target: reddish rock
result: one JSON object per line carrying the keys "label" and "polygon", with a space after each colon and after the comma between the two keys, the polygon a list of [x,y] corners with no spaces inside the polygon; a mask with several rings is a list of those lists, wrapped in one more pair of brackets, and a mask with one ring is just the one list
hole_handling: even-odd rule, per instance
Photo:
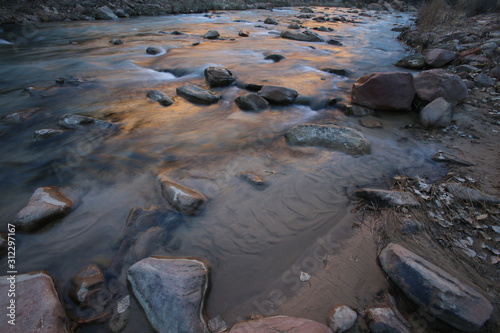
{"label": "reddish rock", "polygon": [[456,54],[453,52],[448,50],[442,49],[430,49],[425,55],[425,63],[429,66],[435,68],[442,67],[450,63],[451,62],[456,59]]}
{"label": "reddish rock", "polygon": [[196,191],[176,183],[171,180],[165,175],[160,174],[158,177],[159,182],[161,187],[162,193],[166,200],[176,209],[180,212],[187,215],[195,215],[200,211],[201,207],[208,199],[202,194]]}
{"label": "reddish rock", "polygon": [[332,331],[325,325],[306,319],[283,316],[275,316],[240,322],[234,325],[229,332],[230,333],[268,332],[282,332],[305,333],[332,333]]}
{"label": "reddish rock", "polygon": [[466,85],[458,75],[449,73],[443,70],[437,69],[424,71],[415,76],[414,80],[416,92],[419,98],[425,102],[430,102],[442,96],[447,101],[453,105],[457,105],[458,104],[468,97],[468,93]]}
{"label": "reddish rock", "polygon": [[386,73],[376,73],[363,76],[355,82],[352,88],[351,97],[352,103],[367,107],[371,109],[380,110],[409,111],[415,94],[413,79],[412,74],[401,72],[388,72]]}
{"label": "reddish rock", "polygon": [[385,307],[378,308],[370,308],[366,310],[366,315],[368,322],[369,327],[372,333],[384,333],[388,332],[393,333],[410,333],[411,331],[407,322],[403,322],[391,308]]}

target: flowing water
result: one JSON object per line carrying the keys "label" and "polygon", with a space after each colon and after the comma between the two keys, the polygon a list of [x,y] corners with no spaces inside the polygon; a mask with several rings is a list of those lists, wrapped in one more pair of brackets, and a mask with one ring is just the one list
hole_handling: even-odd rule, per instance
{"label": "flowing water", "polygon": [[[230,11],[211,15],[196,14],[122,19],[117,21],[46,23],[15,31],[0,33],[0,116],[31,108],[40,108],[31,118],[16,124],[3,121],[0,128],[0,210],[4,227],[24,205],[37,187],[55,185],[71,189],[77,198],[76,207],[68,216],[34,233],[17,235],[17,271],[46,270],[54,276],[63,299],[70,305],[67,295],[71,276],[87,264],[96,262],[105,267],[110,265],[124,238],[135,239],[138,235],[126,234],[125,223],[131,208],[169,207],[159,192],[156,175],[166,171],[173,179],[206,195],[210,200],[198,217],[173,216],[180,223],[176,228],[165,226],[167,236],[151,246],[153,254],[200,257],[210,262],[212,287],[207,303],[209,317],[220,316],[229,323],[259,310],[250,302],[255,296],[266,292],[320,237],[349,220],[352,203],[349,193],[355,188],[372,184],[385,184],[397,172],[430,177],[441,171],[427,158],[434,148],[412,141],[403,127],[414,120],[407,114],[381,113],[376,116],[385,126],[381,129],[361,128],[357,118],[350,118],[324,102],[330,98],[348,100],[350,86],[359,76],[369,73],[395,70],[392,64],[407,53],[391,30],[394,26],[409,24],[410,15],[375,14],[371,17],[358,16],[338,8],[324,8],[325,13],[356,19],[357,23],[303,21],[310,28],[322,25],[336,30],[317,34],[341,41],[343,46],[295,41],[279,38],[279,31],[296,19],[297,7],[272,11]],[[145,98],[147,89],[158,89],[174,97],[176,88],[187,83],[205,86],[203,70],[210,65],[225,66],[235,73],[238,83],[279,85],[295,89],[301,94],[300,104],[273,108],[259,113],[242,112],[234,103],[234,98],[249,92],[237,86],[213,89],[222,94],[222,101],[210,106],[195,105],[176,95],[174,106],[164,107]],[[372,143],[372,153],[364,156],[354,156],[319,148],[289,147],[282,136],[292,126],[306,122],[335,123],[359,129]],[[65,114],[81,114],[111,121],[119,125],[121,131],[108,137],[74,133],[41,142],[32,142],[33,131],[45,128],[57,128],[57,119]],[[133,303],[132,319],[124,332],[151,330],[137,304]],[[236,177],[242,171],[252,171],[264,177],[271,185],[259,190]],[[348,78],[320,71],[322,67],[344,68],[352,72]],[[222,40],[204,40],[201,36],[210,29],[219,30]],[[61,85],[54,81],[62,76],[74,76],[79,82]],[[148,46],[161,46],[166,52],[155,56],[145,53]],[[286,58],[278,63],[263,58],[270,53],[280,53]],[[350,221],[336,234],[339,240],[349,236]],[[268,15],[276,18],[280,26],[266,25],[262,22]],[[113,38],[122,38],[124,45],[111,45],[108,41]],[[249,30],[250,37],[238,37],[239,29]],[[128,255],[123,255],[125,268],[134,260]],[[176,29],[184,34],[171,34]],[[4,260],[0,268],[6,272]]]}

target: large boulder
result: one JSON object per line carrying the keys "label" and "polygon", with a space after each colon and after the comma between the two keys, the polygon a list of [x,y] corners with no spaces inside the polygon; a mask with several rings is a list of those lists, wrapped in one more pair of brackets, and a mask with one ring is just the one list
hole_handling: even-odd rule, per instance
{"label": "large boulder", "polygon": [[436,68],[445,66],[456,59],[456,53],[448,50],[436,48],[436,49],[429,49],[425,55],[425,63],[430,67]]}
{"label": "large boulder", "polygon": [[101,6],[103,7],[99,7],[96,11],[96,18],[100,20],[113,20],[118,19],[118,17],[110,8],[106,6]]}
{"label": "large boulder", "polygon": [[[4,312],[0,319],[0,332],[23,333],[29,332],[48,333],[69,333],[68,320],[61,304],[52,278],[46,272],[33,272],[14,276],[0,276],[0,305]],[[8,296],[12,289],[15,289],[15,297]]]}
{"label": "large boulder", "polygon": [[194,103],[207,104],[212,104],[217,102],[221,99],[220,95],[211,91],[192,85],[188,84],[177,88],[176,91],[178,95]]}
{"label": "large boulder", "polygon": [[265,99],[257,94],[252,93],[237,97],[235,100],[235,102],[241,110],[247,111],[251,111],[255,112],[264,110],[268,108],[269,106],[269,102]]}
{"label": "large boulder", "polygon": [[377,189],[364,188],[355,191],[354,194],[360,198],[371,203],[372,204],[383,207],[391,207],[410,206],[414,207],[416,206],[420,206],[420,204],[414,195],[408,192],[394,191],[385,190]]}
{"label": "large boulder", "polygon": [[199,333],[208,332],[207,326],[203,318],[203,303],[207,289],[209,269],[205,263],[197,259],[177,258],[150,257],[142,260],[131,266],[128,271],[128,278],[135,296],[141,305],[154,329],[160,333],[182,332],[189,333]]}
{"label": "large boulder", "polygon": [[493,306],[487,299],[471,287],[463,283],[446,271],[399,245],[392,243],[383,249],[379,257],[382,268],[389,277],[410,299],[433,315],[459,330],[468,331],[476,331],[489,319],[493,311]]}
{"label": "large boulder", "polygon": [[425,102],[430,102],[442,96],[447,101],[453,105],[457,105],[458,104],[468,97],[468,93],[466,85],[458,75],[450,73],[440,69],[434,69],[432,70],[424,71],[415,76],[414,81],[416,92],[419,98]]}
{"label": "large boulder", "polygon": [[298,91],[288,88],[276,86],[264,86],[257,94],[262,97],[272,104],[278,104],[285,105],[292,104],[298,96]]}
{"label": "large boulder", "polygon": [[423,55],[416,53],[418,54],[412,54],[405,57],[401,59],[397,62],[396,61],[395,66],[404,68],[413,69],[418,69],[416,70],[423,69],[425,66],[425,59]]}
{"label": "large boulder", "polygon": [[17,215],[13,224],[21,230],[28,231],[33,231],[42,227],[49,222],[66,215],[70,212],[73,206],[72,200],[62,193],[62,192],[58,187],[49,186],[37,188],[29,200],[27,204]]}
{"label": "large boulder", "polygon": [[348,154],[356,155],[369,153],[371,148],[370,142],[358,131],[354,129],[333,125],[304,124],[293,127],[285,134],[285,138],[288,143],[292,145],[303,146],[313,146],[324,147],[344,152]]}
{"label": "large boulder", "polygon": [[296,318],[284,316],[275,316],[273,317],[268,317],[236,323],[230,330],[229,333],[238,333],[261,332],[282,332],[305,333],[332,333],[332,331],[326,326],[308,319]]}
{"label": "large boulder", "polygon": [[208,199],[202,194],[170,180],[166,175],[160,174],[158,177],[159,182],[161,187],[162,193],[166,200],[176,209],[180,212],[187,215],[195,215],[200,211],[201,207]]}
{"label": "large boulder", "polygon": [[302,32],[284,31],[279,35],[283,38],[295,40],[299,41],[310,42],[323,42],[324,40],[322,37],[315,33],[309,30],[306,30]]}
{"label": "large boulder", "polygon": [[430,103],[423,108],[420,113],[420,119],[423,125],[428,128],[435,128],[446,127],[450,125],[452,120],[453,114],[453,106],[444,99],[445,98],[440,97]]}
{"label": "large boulder", "polygon": [[222,67],[217,67],[207,67],[204,72],[206,80],[211,87],[218,87],[227,86],[234,82],[235,78],[233,76],[232,72],[226,68]]}
{"label": "large boulder", "polygon": [[412,103],[415,94],[413,78],[412,74],[401,72],[387,72],[385,73],[378,73],[365,75],[358,79],[353,85],[351,93],[351,97],[352,103],[367,107],[371,109],[379,110],[410,111]]}

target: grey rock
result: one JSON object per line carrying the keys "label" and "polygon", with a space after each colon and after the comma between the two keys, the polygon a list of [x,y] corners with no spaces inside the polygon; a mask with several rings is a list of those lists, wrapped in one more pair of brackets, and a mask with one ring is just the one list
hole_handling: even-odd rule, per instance
{"label": "grey rock", "polygon": [[425,127],[430,128],[440,128],[449,126],[451,123],[453,115],[453,106],[449,103],[442,97],[440,97],[430,103],[423,108],[420,113],[420,120]]}
{"label": "grey rock", "polygon": [[425,59],[423,55],[419,54],[412,54],[408,56],[407,56],[395,63],[395,66],[404,68],[413,69],[423,69],[425,66]]}
{"label": "grey rock", "polygon": [[324,41],[322,37],[315,33],[309,30],[304,30],[306,31],[301,32],[283,31],[280,35],[282,38],[295,40],[299,41],[310,42],[322,42]]}
{"label": "grey rock", "polygon": [[27,231],[33,231],[45,225],[51,221],[66,215],[70,212],[73,206],[73,202],[68,197],[63,194],[59,188],[50,186],[51,187],[41,187],[35,190],[28,203],[17,215],[13,224],[17,226],[19,229]]}
{"label": "grey rock", "polygon": [[460,65],[455,68],[456,71],[460,73],[469,73],[479,72],[480,70],[476,67],[470,65],[464,64],[466,65]]}
{"label": "grey rock", "polygon": [[332,331],[325,325],[306,319],[283,316],[275,316],[273,317],[268,317],[236,323],[229,331],[229,333],[269,332],[284,332],[307,333],[332,333]]}
{"label": "grey rock", "polygon": [[452,154],[446,153],[442,151],[437,151],[439,152],[430,157],[433,161],[452,164],[463,166],[470,166],[474,165],[474,164],[456,156]]}
{"label": "grey rock", "polygon": [[180,212],[187,215],[196,215],[207,200],[207,198],[202,194],[196,191],[183,186],[170,180],[166,175],[160,174],[158,177],[163,195],[168,202],[176,209]]}
{"label": "grey rock", "polygon": [[173,99],[164,93],[157,90],[149,90],[146,95],[149,99],[155,102],[157,102],[163,106],[169,106],[173,104],[175,104],[174,103]]}
{"label": "grey rock", "polygon": [[16,125],[24,123],[31,120],[42,112],[42,108],[38,108],[34,107],[36,108],[29,108],[18,111],[8,114],[3,117],[0,118],[2,122],[7,124]]}
{"label": "grey rock", "polygon": [[375,113],[374,112],[374,110],[361,106],[353,104],[354,105],[346,105],[344,110],[347,115],[355,116],[357,117],[361,117]]}
{"label": "grey rock", "polygon": [[474,82],[470,80],[463,80],[464,83],[468,90],[469,89],[473,89],[475,86]]}
{"label": "grey rock", "polygon": [[341,151],[348,154],[356,155],[369,153],[371,149],[371,144],[361,133],[354,129],[333,125],[304,124],[296,126],[290,130],[285,134],[285,138],[288,143],[292,145],[303,146],[315,146],[329,148],[335,150]]}
{"label": "grey rock", "polygon": [[118,301],[112,310],[111,318],[108,325],[109,329],[112,333],[116,333],[120,332],[124,330],[128,321],[130,314],[130,295],[126,295]]}
{"label": "grey rock", "polygon": [[274,62],[278,62],[286,58],[284,56],[280,54],[270,54],[264,57],[265,60],[272,60]]}
{"label": "grey rock", "polygon": [[456,55],[454,52],[447,50],[443,49],[439,49],[435,48],[437,49],[429,49],[425,55],[425,63],[430,67],[437,68],[442,67],[448,64],[456,59]]}
{"label": "grey rock", "polygon": [[96,18],[100,20],[113,20],[118,19],[118,17],[110,8],[106,6],[101,6],[103,7],[99,7],[96,11]]}
{"label": "grey rock", "polygon": [[500,66],[496,66],[489,72],[489,76],[496,79],[500,79]]}
{"label": "grey rock", "polygon": [[126,10],[121,9],[117,9],[115,13],[119,18],[126,18],[130,16],[124,11]]}
{"label": "grey rock", "polygon": [[[23,333],[29,332],[48,333],[69,333],[68,320],[61,304],[51,276],[42,271],[16,275],[14,280],[7,276],[0,276],[0,292],[2,296],[0,299],[0,307],[5,310],[0,322],[0,332]],[[13,305],[9,302],[15,298],[6,297],[8,296],[11,283],[15,281],[16,290],[15,303],[15,308],[17,312],[10,316],[12,312],[8,307]],[[8,322],[15,318],[15,326]]]}
{"label": "grey rock", "polygon": [[449,73],[443,70],[437,69],[424,71],[415,76],[414,81],[416,91],[419,98],[426,102],[430,102],[440,97],[442,97],[451,104],[457,105],[469,96],[466,85],[458,75]]}
{"label": "grey rock", "polygon": [[303,13],[314,13],[314,10],[312,8],[306,7],[302,7],[304,8],[301,8],[300,12]]}
{"label": "grey rock", "polygon": [[239,174],[239,176],[240,178],[246,181],[252,185],[257,186],[263,186],[267,185],[266,181],[261,177],[253,172],[243,172]]}
{"label": "grey rock", "polygon": [[389,277],[412,301],[426,309],[430,314],[444,321],[457,329],[465,331],[476,331],[489,319],[493,311],[493,306],[486,298],[469,286],[463,283],[439,267],[401,246],[391,242],[380,254],[379,258],[382,268]]}
{"label": "grey rock", "polygon": [[292,29],[296,30],[301,28],[301,26],[297,23],[292,23],[287,26],[288,29]]}
{"label": "grey rock", "polygon": [[119,128],[115,125],[106,121],[100,120],[90,117],[78,115],[63,115],[58,121],[58,125],[65,129],[82,130],[97,130],[105,132],[113,132]]}
{"label": "grey rock", "polygon": [[241,110],[248,111],[258,112],[267,109],[269,106],[269,102],[265,99],[257,94],[250,93],[242,96],[236,97],[235,102]]}
{"label": "grey rock", "polygon": [[446,185],[446,190],[454,196],[456,200],[465,201],[474,204],[500,204],[500,198],[498,198],[472,188],[468,187],[455,183],[450,183]]}
{"label": "grey rock", "polygon": [[391,207],[410,206],[414,207],[417,206],[421,206],[414,195],[408,192],[393,191],[377,189],[364,188],[355,191],[354,194],[362,199],[382,207]]}
{"label": "grey rock", "polygon": [[189,333],[207,333],[208,330],[202,314],[203,303],[208,284],[209,268],[204,262],[194,259],[151,257],[142,260],[132,265],[128,271],[128,279],[132,287],[133,292],[144,310],[153,328],[160,333],[182,332]]}
{"label": "grey rock", "polygon": [[204,37],[202,38],[207,39],[216,39],[220,37],[220,35],[218,31],[214,30],[210,30],[202,36]]}
{"label": "grey rock", "polygon": [[343,46],[343,43],[337,40],[333,39],[330,39],[326,41],[327,44],[339,46]]}
{"label": "grey rock", "polygon": [[167,232],[161,227],[156,226],[150,228],[139,236],[132,250],[135,257],[138,260],[142,259],[148,256],[157,254],[159,253],[153,253],[158,250],[161,250],[162,246],[166,244]]}
{"label": "grey rock", "polygon": [[269,17],[265,19],[264,24],[277,25],[278,23],[274,18],[270,17]]}
{"label": "grey rock", "polygon": [[489,76],[485,74],[477,74],[475,78],[474,77],[474,82],[475,86],[480,87],[493,87],[495,84],[495,80]]}
{"label": "grey rock", "polygon": [[109,43],[115,45],[122,45],[123,43],[124,42],[120,39],[113,39],[109,40]]}
{"label": "grey rock", "polygon": [[105,279],[102,272],[96,265],[92,264],[87,266],[82,269],[74,276],[72,280],[72,284],[70,292],[70,296],[79,304],[83,304],[88,306],[90,296],[96,291],[103,288],[105,283]]}
{"label": "grey rock", "polygon": [[250,32],[247,30],[242,30],[244,29],[240,30],[239,29],[238,35],[241,37],[248,37],[250,36]]}
{"label": "grey rock", "polygon": [[62,130],[48,129],[39,129],[41,130],[36,130],[33,135],[33,140],[35,141],[39,141],[51,138],[64,133],[66,132]]}
{"label": "grey rock", "polygon": [[153,47],[149,47],[146,49],[146,53],[152,55],[157,55],[161,53],[165,53],[165,50],[163,48],[155,46],[151,46]]}
{"label": "grey rock", "polygon": [[177,88],[176,90],[178,95],[194,103],[208,104],[212,104],[218,102],[222,97],[218,94],[202,88],[192,85],[186,85]]}
{"label": "grey rock", "polygon": [[346,331],[350,329],[355,325],[357,318],[357,313],[349,307],[345,305],[339,305],[330,310],[327,319],[328,325],[333,332],[334,333],[341,333]]}
{"label": "grey rock", "polygon": [[370,308],[366,310],[366,315],[368,322],[369,327],[372,333],[412,333],[408,325],[402,323],[398,317],[392,309],[387,307],[379,307],[377,308]]}
{"label": "grey rock", "polygon": [[292,104],[298,96],[298,92],[295,90],[283,87],[275,86],[264,86],[257,94],[262,97],[272,104],[276,104],[285,105]]}
{"label": "grey rock", "polygon": [[235,81],[233,74],[229,69],[223,67],[217,66],[218,67],[212,66],[214,67],[207,67],[204,72],[205,78],[208,83],[211,87],[221,87],[229,85]]}
{"label": "grey rock", "polygon": [[362,126],[368,128],[382,128],[383,126],[381,122],[376,119],[369,117],[367,118],[361,118],[359,121]]}
{"label": "grey rock", "polygon": [[413,219],[407,218],[402,218],[401,220],[401,224],[399,228],[399,231],[404,235],[414,235],[419,233],[420,232],[425,230],[425,225],[421,222]]}

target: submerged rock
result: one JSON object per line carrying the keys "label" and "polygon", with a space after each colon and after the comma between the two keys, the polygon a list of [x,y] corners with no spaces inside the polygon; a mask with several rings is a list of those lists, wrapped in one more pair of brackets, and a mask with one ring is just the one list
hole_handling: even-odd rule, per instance
{"label": "submerged rock", "polygon": [[457,105],[458,104],[468,97],[468,93],[466,85],[458,75],[449,73],[440,69],[434,69],[432,70],[424,71],[415,76],[414,80],[416,92],[419,98],[425,102],[430,102],[442,96],[447,101],[453,105]]}
{"label": "submerged rock", "polygon": [[404,68],[413,69],[423,69],[425,66],[425,59],[423,55],[419,54],[413,54],[408,56],[407,56],[395,63],[395,66]]}
{"label": "submerged rock", "polygon": [[448,50],[442,49],[429,49],[425,55],[425,63],[430,67],[437,68],[442,67],[448,64],[454,60],[456,59],[456,54],[453,52]]}
{"label": "submerged rock", "polygon": [[387,307],[380,307],[376,308],[370,308],[366,310],[366,315],[369,327],[372,333],[411,333],[411,331],[408,323],[403,323],[392,309]]}
{"label": "submerged rock", "polygon": [[261,332],[285,332],[308,333],[332,333],[332,331],[326,326],[317,322],[307,319],[297,318],[285,316],[276,316],[272,317],[268,317],[236,323],[229,331],[229,333],[238,333]]}
{"label": "submerged rock", "polygon": [[138,260],[139,260],[151,255],[158,254],[153,252],[157,250],[161,250],[162,246],[166,245],[166,239],[168,235],[166,231],[160,227],[156,226],[150,228],[139,236],[132,250],[133,253]]}
{"label": "submerged rock", "polygon": [[202,38],[207,39],[216,39],[220,37],[220,35],[218,31],[214,30],[210,30],[202,36],[204,37]]}
{"label": "submerged rock", "polygon": [[324,67],[319,70],[324,71],[328,73],[337,75],[342,76],[348,77],[350,74],[350,72],[349,71],[345,69],[341,69],[328,67]]}
{"label": "submerged rock", "polygon": [[252,94],[247,94],[242,96],[236,97],[235,102],[241,110],[248,111],[258,112],[267,109],[269,106],[269,102],[265,99],[257,94],[256,94],[250,93]]}
{"label": "submerged rock", "polygon": [[442,269],[401,246],[391,242],[387,247],[383,249],[379,257],[382,268],[389,277],[410,299],[433,315],[459,330],[468,331],[476,331],[489,319],[493,311],[493,306],[489,301],[471,287],[463,283]]}
{"label": "submerged rock", "polygon": [[440,97],[430,103],[423,108],[420,113],[420,119],[423,125],[428,128],[435,128],[446,127],[450,125],[452,120],[453,114],[453,106],[444,99],[445,98]]}
{"label": "submerged rock", "polygon": [[272,104],[276,104],[285,105],[292,104],[298,96],[298,91],[288,88],[276,86],[264,86],[257,94],[262,97]]}
{"label": "submerged rock", "polygon": [[84,130],[93,130],[93,129],[101,131],[110,132],[117,130],[118,128],[117,126],[109,122],[85,116],[77,115],[64,115],[58,120],[58,125],[65,129]]}
{"label": "submerged rock", "polygon": [[41,130],[36,130],[33,134],[33,140],[35,141],[39,141],[51,138],[64,133],[67,132],[62,130],[48,129],[39,129]]}
{"label": "submerged rock", "polygon": [[304,30],[306,31],[301,32],[283,31],[280,35],[282,38],[295,40],[299,41],[310,42],[322,42],[324,41],[322,37],[315,33],[309,30]]}
{"label": "submerged rock", "polygon": [[149,90],[146,95],[149,99],[155,102],[157,102],[163,106],[169,106],[173,104],[175,104],[174,103],[173,99],[164,93],[157,90]]}
{"label": "submerged rock", "polygon": [[357,313],[349,307],[345,305],[339,305],[331,309],[327,317],[328,325],[333,332],[334,333],[341,333],[346,331],[350,329],[355,325],[357,318]]}
{"label": "submerged rock", "polygon": [[72,286],[70,292],[70,296],[78,303],[87,306],[89,305],[89,296],[93,294],[98,290],[104,288],[105,280],[102,272],[96,265],[92,264],[87,266],[80,270],[72,280]]}
{"label": "submerged rock", "polygon": [[33,231],[45,225],[51,221],[66,215],[70,212],[73,206],[73,202],[61,192],[59,188],[50,186],[48,187],[41,187],[35,190],[28,203],[17,215],[13,224],[17,226],[19,229],[27,231]]}
{"label": "submerged rock", "polygon": [[133,264],[128,271],[128,279],[132,287],[133,292],[144,310],[153,328],[160,333],[182,332],[189,333],[205,333],[209,331],[202,315],[202,307],[208,284],[208,278],[209,270],[207,265],[200,260],[192,259],[176,258],[150,257]]}
{"label": "submerged rock", "polygon": [[256,174],[252,172],[243,172],[239,174],[239,176],[240,178],[246,181],[252,185],[262,187],[268,184],[266,182],[263,178]]}
{"label": "submerged rock", "polygon": [[415,206],[420,206],[420,204],[414,195],[408,192],[392,191],[378,189],[374,189],[364,188],[364,189],[355,190],[354,194],[361,198],[374,204],[383,207]]}
{"label": "submerged rock", "polygon": [[229,85],[235,81],[233,74],[229,69],[222,67],[207,67],[204,72],[205,78],[208,83],[211,87],[220,87]]}
{"label": "submerged rock", "polygon": [[474,204],[500,204],[500,198],[498,198],[472,188],[468,187],[455,183],[446,184],[446,190],[453,195],[455,199],[468,202]]}
{"label": "submerged rock", "polygon": [[184,85],[176,89],[178,95],[194,103],[207,104],[212,104],[218,102],[222,97],[218,94],[202,88],[192,85]]}
{"label": "submerged rock", "polygon": [[164,175],[160,174],[158,177],[163,195],[168,202],[176,209],[180,212],[187,215],[196,215],[199,211],[201,207],[208,199],[202,194],[196,191],[183,186],[172,181]]}
{"label": "submerged rock", "polygon": [[290,130],[285,134],[285,138],[288,143],[292,145],[303,146],[315,146],[328,148],[341,151],[345,153],[354,155],[361,154],[366,154],[370,152],[371,146],[370,142],[357,130],[350,128],[333,125],[304,124],[296,126]]}

